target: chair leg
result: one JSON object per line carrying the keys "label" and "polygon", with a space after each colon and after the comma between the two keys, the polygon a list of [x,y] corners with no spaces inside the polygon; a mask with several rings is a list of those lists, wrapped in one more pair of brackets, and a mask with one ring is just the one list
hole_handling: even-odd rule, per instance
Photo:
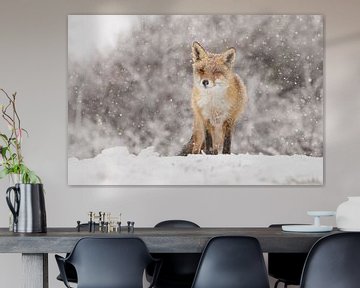
{"label": "chair leg", "polygon": [[282,287],[287,288],[288,287],[287,283],[280,280],[277,280],[274,285],[274,288],[277,288],[279,284],[280,283],[284,283],[284,286]]}

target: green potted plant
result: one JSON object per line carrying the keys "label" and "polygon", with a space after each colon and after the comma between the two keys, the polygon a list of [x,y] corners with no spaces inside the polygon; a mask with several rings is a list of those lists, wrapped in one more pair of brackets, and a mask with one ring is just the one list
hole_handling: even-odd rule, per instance
{"label": "green potted plant", "polygon": [[1,94],[5,97],[5,104],[0,104],[1,115],[8,128],[7,133],[0,130],[0,179],[9,175],[12,180],[13,186],[9,187],[6,192],[6,200],[13,217],[13,222],[10,229],[16,232],[26,233],[39,232],[46,232],[46,221],[45,202],[43,188],[40,177],[37,175],[25,165],[21,149],[22,141],[24,134],[28,135],[27,131],[21,126],[21,121],[16,106],[16,93],[9,95],[4,89],[0,89]]}
{"label": "green potted plant", "polygon": [[0,90],[5,96],[7,101],[7,104],[0,104],[1,111],[1,115],[7,125],[9,130],[8,133],[0,132],[0,139],[1,140],[0,147],[0,164],[2,169],[0,171],[0,180],[9,174],[14,183],[41,183],[41,179],[31,170],[25,165],[21,150],[22,140],[24,134],[28,135],[28,133],[25,129],[21,127],[21,121],[16,108],[16,92],[10,96],[5,90],[1,89]]}

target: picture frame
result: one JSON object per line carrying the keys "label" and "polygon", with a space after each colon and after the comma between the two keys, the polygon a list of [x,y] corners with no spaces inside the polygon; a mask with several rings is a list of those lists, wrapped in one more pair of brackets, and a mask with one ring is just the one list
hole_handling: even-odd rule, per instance
{"label": "picture frame", "polygon": [[324,129],[324,91],[323,87],[324,43],[324,20],[322,15],[68,15],[68,185],[302,185],[323,185]]}

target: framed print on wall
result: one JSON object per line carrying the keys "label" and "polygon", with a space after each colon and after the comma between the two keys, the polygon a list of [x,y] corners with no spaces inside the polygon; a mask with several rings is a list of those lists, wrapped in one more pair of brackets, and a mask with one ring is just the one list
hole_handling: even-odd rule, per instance
{"label": "framed print on wall", "polygon": [[323,185],[324,127],[323,109],[324,105],[323,72],[324,51],[323,17],[319,15],[68,15],[68,184],[73,185]]}

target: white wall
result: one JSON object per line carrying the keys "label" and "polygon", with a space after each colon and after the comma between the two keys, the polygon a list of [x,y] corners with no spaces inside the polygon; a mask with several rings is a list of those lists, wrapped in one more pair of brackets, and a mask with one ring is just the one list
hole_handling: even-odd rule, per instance
{"label": "white wall", "polygon": [[[125,220],[134,220],[137,226],[151,226],[165,218],[184,218],[196,221],[202,226],[265,226],[277,222],[308,222],[312,220],[306,215],[306,210],[333,210],[349,195],[360,195],[359,185],[360,137],[359,129],[360,113],[359,77],[360,73],[360,21],[357,13],[360,8],[360,1],[314,0],[291,1],[281,0],[272,1],[264,0],[238,1],[188,0],[184,1],[156,0],[151,1],[67,0],[56,1],[44,0],[0,0],[0,86],[9,91],[17,91],[19,108],[24,126],[31,134],[24,144],[24,152],[27,162],[42,178],[46,188],[48,226],[73,226],[78,219],[85,220],[88,210],[103,210],[123,213]],[[67,14],[161,14],[240,13],[266,13],[325,14],[327,47],[326,52],[326,126],[325,185],[321,187],[88,187],[68,187],[67,182],[67,99],[66,90],[67,56]],[[0,271],[1,287],[20,287],[20,255],[0,254]],[[8,225],[8,209],[5,203],[5,188],[9,185],[4,179],[0,184],[3,195],[0,205],[0,226]],[[54,278],[57,272],[52,254],[49,258],[50,266],[50,287],[63,287]],[[357,39],[343,41],[330,46],[331,41],[357,32]],[[334,219],[326,222],[335,224]]]}

